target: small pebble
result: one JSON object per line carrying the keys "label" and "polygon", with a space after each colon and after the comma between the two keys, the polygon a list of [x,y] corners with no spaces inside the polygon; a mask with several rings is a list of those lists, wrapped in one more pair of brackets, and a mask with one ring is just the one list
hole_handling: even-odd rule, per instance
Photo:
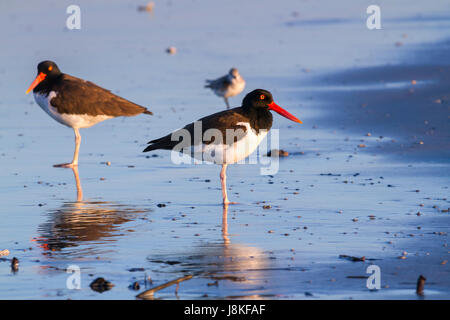
{"label": "small pebble", "polygon": [[136,281],[129,287],[133,290],[139,290],[140,288],[139,282],[137,281]]}
{"label": "small pebble", "polygon": [[166,52],[171,55],[175,55],[177,51],[178,50],[174,47],[172,46],[168,48],[167,47]]}
{"label": "small pebble", "polygon": [[275,157],[285,157],[289,156],[289,153],[287,151],[280,149],[274,149],[270,151],[267,154],[268,157],[274,156]]}
{"label": "small pebble", "polygon": [[98,278],[96,278],[90,285],[91,289],[97,292],[101,293],[108,290],[113,289],[111,288],[115,286],[110,282],[101,277]]}
{"label": "small pebble", "polygon": [[148,2],[146,6],[138,6],[138,11],[141,11],[152,12],[154,7],[154,3],[155,2],[152,1]]}
{"label": "small pebble", "polygon": [[17,272],[19,268],[19,260],[15,257],[14,256],[11,262],[11,269],[13,272]]}
{"label": "small pebble", "polygon": [[416,291],[417,295],[421,295],[421,297],[424,293],[424,287],[426,279],[423,275],[420,275],[417,281]]}

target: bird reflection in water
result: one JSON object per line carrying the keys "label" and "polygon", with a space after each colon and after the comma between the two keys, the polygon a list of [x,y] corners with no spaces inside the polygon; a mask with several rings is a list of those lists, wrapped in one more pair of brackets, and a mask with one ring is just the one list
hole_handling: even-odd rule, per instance
{"label": "bird reflection in water", "polygon": [[[38,229],[40,237],[35,239],[40,247],[43,249],[43,254],[48,256],[61,255],[69,255],[73,257],[85,257],[90,254],[95,254],[97,255],[105,250],[101,245],[115,241],[115,237],[123,235],[123,224],[134,220],[149,211],[135,207],[114,203],[102,201],[83,201],[83,192],[77,167],[72,168],[75,180],[77,193],[77,201],[73,202],[64,202],[61,207],[47,211],[48,221],[40,225]],[[127,230],[131,229],[127,224]],[[77,247],[84,245],[81,249]]]}
{"label": "bird reflection in water", "polygon": [[[273,266],[267,254],[257,247],[249,246],[242,244],[235,244],[231,242],[231,238],[228,232],[228,205],[224,205],[222,213],[222,238],[220,242],[207,243],[190,252],[188,251],[181,254],[152,255],[148,258],[150,262],[159,264],[163,266],[163,272],[169,272],[178,275],[193,275],[194,279],[203,278],[209,279],[208,288],[204,291],[209,292],[213,295],[219,293],[213,288],[220,288],[219,282],[226,280],[231,282],[234,285],[228,286],[227,294],[235,292],[240,293],[244,290],[251,295],[242,296],[242,298],[258,298],[266,296],[271,296],[264,287]],[[149,297],[153,298],[153,294]]]}
{"label": "bird reflection in water", "polygon": [[266,253],[259,248],[242,244],[232,243],[228,231],[228,205],[224,205],[222,213],[222,243],[209,245],[201,247],[201,256],[195,255],[191,258],[195,259],[199,257],[205,266],[204,275],[209,278],[217,280],[229,280],[237,282],[241,282],[246,285],[252,285],[261,284],[265,281],[264,271],[270,269],[270,263]]}

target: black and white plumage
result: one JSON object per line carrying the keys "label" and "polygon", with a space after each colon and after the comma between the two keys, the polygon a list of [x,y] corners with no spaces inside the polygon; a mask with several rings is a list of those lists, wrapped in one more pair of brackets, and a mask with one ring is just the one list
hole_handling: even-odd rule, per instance
{"label": "black and white plumage", "polygon": [[236,68],[231,68],[228,74],[217,79],[213,80],[206,80],[205,88],[209,88],[218,96],[224,98],[228,110],[230,107],[228,98],[235,96],[242,92],[245,87],[245,81]]}
{"label": "black and white plumage", "polygon": [[[273,120],[272,115],[270,111],[274,111],[291,120],[300,123],[301,121],[274,103],[272,95],[268,90],[258,89],[247,94],[243,100],[242,106],[210,115],[200,119],[196,122],[188,124],[183,128],[175,131],[167,135],[149,142],[147,147],[144,152],[160,149],[169,150],[173,150],[180,143],[179,139],[173,139],[180,136],[182,131],[188,132],[190,139],[186,145],[192,149],[190,156],[196,158],[197,154],[201,154],[199,160],[207,158],[211,160],[211,155],[214,154],[214,163],[222,165],[222,169],[220,175],[222,187],[223,204],[226,205],[231,203],[228,199],[226,185],[226,171],[227,165],[241,161],[253,153],[271,128]],[[218,142],[214,139],[203,140],[204,134],[210,130],[215,130],[223,140]],[[201,130],[202,140],[197,140],[195,129],[196,123],[201,123]],[[238,133],[232,137],[231,141],[226,140],[228,129]],[[200,152],[193,151],[200,150]]]}

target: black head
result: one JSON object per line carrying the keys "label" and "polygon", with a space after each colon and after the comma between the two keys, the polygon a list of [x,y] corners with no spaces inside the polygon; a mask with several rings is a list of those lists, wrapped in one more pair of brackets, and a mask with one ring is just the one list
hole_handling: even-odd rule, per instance
{"label": "black head", "polygon": [[295,122],[302,123],[301,121],[291,114],[276,104],[273,100],[272,94],[268,91],[263,89],[256,89],[245,96],[243,100],[243,108],[257,110],[270,110],[274,111],[287,118]]}
{"label": "black head", "polygon": [[52,61],[43,61],[39,63],[37,69],[38,74],[42,73],[46,75],[47,75],[48,78],[56,77],[60,75],[61,73],[57,65]]}
{"label": "black head", "polygon": [[269,91],[262,89],[256,89],[249,93],[244,97],[242,105],[245,107],[260,108],[264,108],[269,109],[269,104],[273,103],[273,99],[272,95]]}
{"label": "black head", "polygon": [[43,87],[44,87],[56,79],[62,74],[57,66],[54,62],[50,61],[44,61],[39,63],[37,69],[37,76],[26,92],[27,93],[34,89],[38,90]]}

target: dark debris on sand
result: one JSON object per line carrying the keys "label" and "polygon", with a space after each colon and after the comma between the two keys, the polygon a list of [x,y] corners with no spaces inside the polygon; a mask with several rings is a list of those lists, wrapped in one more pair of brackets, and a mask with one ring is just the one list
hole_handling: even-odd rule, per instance
{"label": "dark debris on sand", "polygon": [[114,287],[114,286],[115,285],[101,277],[97,277],[93,282],[91,282],[90,286],[92,290],[101,293],[110,290]]}

